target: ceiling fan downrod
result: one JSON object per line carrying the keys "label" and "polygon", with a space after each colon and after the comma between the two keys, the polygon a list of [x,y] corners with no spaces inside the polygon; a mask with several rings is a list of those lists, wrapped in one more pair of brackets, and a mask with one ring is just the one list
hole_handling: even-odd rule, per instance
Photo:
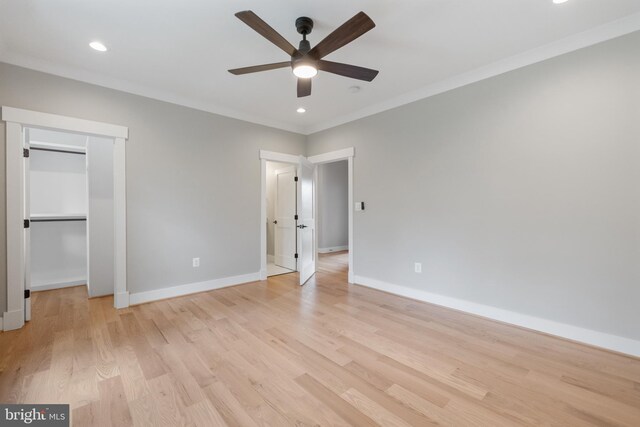
{"label": "ceiling fan downrod", "polygon": [[297,32],[303,36],[303,40],[300,41],[298,51],[304,55],[305,55],[311,50],[309,41],[305,37],[312,32],[313,26],[313,20],[308,17],[300,17],[296,19],[295,24]]}

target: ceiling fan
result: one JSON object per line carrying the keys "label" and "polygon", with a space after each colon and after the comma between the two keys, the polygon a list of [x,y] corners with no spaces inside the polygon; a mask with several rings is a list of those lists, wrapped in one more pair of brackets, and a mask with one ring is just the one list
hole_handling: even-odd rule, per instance
{"label": "ceiling fan", "polygon": [[375,23],[364,12],[360,12],[331,33],[312,49],[306,37],[313,30],[313,20],[307,17],[301,17],[296,20],[295,25],[297,30],[303,37],[297,49],[252,11],[243,11],[235,14],[239,19],[285,52],[292,58],[288,61],[227,70],[232,74],[239,75],[289,67],[293,69],[293,73],[297,78],[297,97],[303,97],[311,95],[311,78],[315,76],[319,70],[343,76],[366,81],[372,81],[379,71],[347,64],[326,61],[322,59],[329,54],[351,42],[375,27]]}

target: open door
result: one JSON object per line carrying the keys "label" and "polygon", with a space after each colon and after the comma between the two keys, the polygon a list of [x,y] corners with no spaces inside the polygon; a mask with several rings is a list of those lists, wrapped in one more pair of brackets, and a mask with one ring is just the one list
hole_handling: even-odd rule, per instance
{"label": "open door", "polygon": [[295,217],[297,208],[296,203],[296,167],[292,166],[276,171],[276,186],[274,232],[274,263],[279,266],[295,271],[296,269],[296,221]]}
{"label": "open door", "polygon": [[315,196],[315,165],[300,155],[298,173],[298,193],[297,197],[298,209],[298,267],[300,279],[300,285],[305,284],[315,273],[315,213],[315,208],[314,204]]}
{"label": "open door", "polygon": [[23,131],[22,135],[23,139],[24,154],[23,158],[24,162],[23,169],[24,176],[23,180],[24,186],[24,217],[25,221],[24,234],[24,265],[25,269],[24,276],[25,283],[24,284],[25,293],[24,306],[25,321],[31,321],[31,315],[31,255],[30,220],[31,216],[30,199],[30,163],[29,158],[30,146],[29,129],[23,127]]}

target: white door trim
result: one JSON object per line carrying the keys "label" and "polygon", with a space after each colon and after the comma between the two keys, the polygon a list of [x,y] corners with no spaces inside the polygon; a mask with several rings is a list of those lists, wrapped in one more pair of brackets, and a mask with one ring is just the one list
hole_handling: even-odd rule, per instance
{"label": "white door trim", "polygon": [[[23,204],[24,208],[23,215],[25,219],[31,217],[31,202],[30,198],[31,178],[30,173],[31,169],[30,162],[30,157],[23,158],[24,189]],[[25,278],[24,285],[25,291],[31,295],[31,229],[29,228],[23,231],[24,242]],[[24,148],[31,151],[31,147],[29,128],[22,130],[22,143]],[[24,299],[25,321],[31,321],[31,296]]]}
{"label": "white door trim", "polygon": [[355,156],[355,151],[354,147],[350,147],[343,149],[334,151],[312,156],[308,157],[309,161],[316,164],[329,163],[338,161],[343,160],[347,160]]}
{"label": "white door trim", "polygon": [[6,213],[7,263],[7,308],[3,315],[3,330],[11,330],[21,328],[25,323],[24,302],[25,264],[23,230],[24,181],[22,127],[19,123],[6,122]]}
{"label": "white door trim", "polygon": [[297,155],[293,155],[263,150],[260,150],[260,159],[267,161],[286,163],[298,164],[299,156]]}
{"label": "white door trim", "polygon": [[24,325],[24,296],[25,264],[23,234],[24,179],[22,130],[25,126],[79,133],[114,138],[114,199],[115,265],[114,304],[117,309],[129,306],[126,278],[126,203],[125,142],[128,137],[128,127],[63,116],[3,106],[0,118],[6,122],[6,202],[7,238],[7,309],[3,317],[3,330],[18,329]]}
{"label": "white door trim", "polygon": [[[353,162],[355,154],[354,146],[344,149],[312,156],[308,157],[309,162],[316,164],[330,163],[347,159],[348,163],[348,244],[348,282],[353,284],[355,275],[354,268],[353,221],[353,212],[354,208],[353,195]],[[318,251],[317,244],[317,226],[315,239],[316,245],[316,256]]]}
{"label": "white door trim", "polygon": [[128,139],[128,128],[123,126],[104,123],[47,113],[33,111],[4,106],[2,108],[2,121],[18,123],[24,126],[30,126],[55,130],[60,130],[108,137]]}
{"label": "white door trim", "polygon": [[114,245],[114,280],[115,284],[114,295],[114,304],[115,308],[125,308],[129,306],[129,294],[127,284],[127,259],[126,232],[127,228],[126,207],[126,166],[125,137],[116,137],[114,141],[113,161],[114,165],[113,177],[114,181],[114,228],[115,232]]}

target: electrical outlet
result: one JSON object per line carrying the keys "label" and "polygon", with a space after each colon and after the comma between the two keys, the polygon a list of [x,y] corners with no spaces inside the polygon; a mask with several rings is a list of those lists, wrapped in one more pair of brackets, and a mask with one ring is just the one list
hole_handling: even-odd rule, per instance
{"label": "electrical outlet", "polygon": [[414,265],[415,274],[416,273],[422,273],[422,263],[417,263],[417,261]]}
{"label": "electrical outlet", "polygon": [[200,258],[193,258],[192,261],[192,265],[195,269],[196,268],[200,266]]}

